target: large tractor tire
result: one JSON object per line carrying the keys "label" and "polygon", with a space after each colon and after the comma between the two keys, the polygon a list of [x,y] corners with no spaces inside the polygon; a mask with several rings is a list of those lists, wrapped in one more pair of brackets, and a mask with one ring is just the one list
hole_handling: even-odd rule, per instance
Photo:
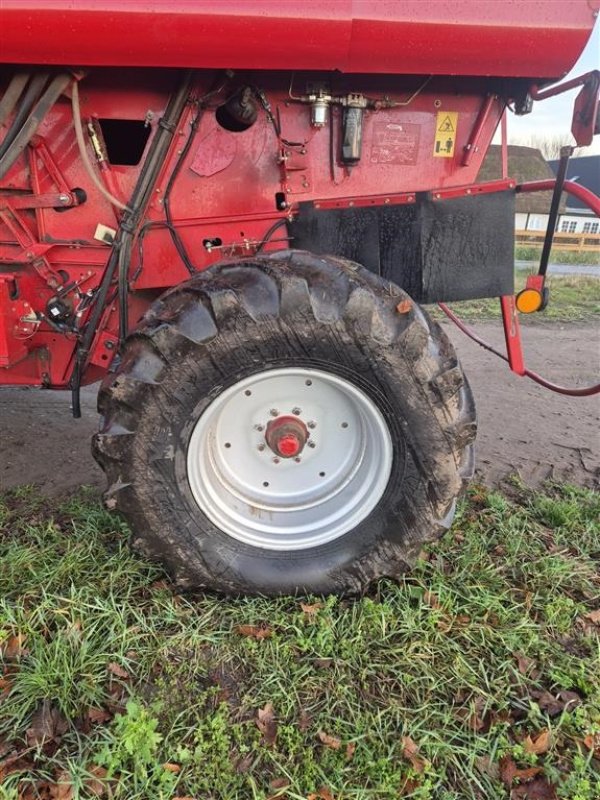
{"label": "large tractor tire", "polygon": [[118,369],[104,381],[98,398],[103,427],[94,442],[94,454],[108,476],[107,504],[123,513],[132,528],[134,547],[164,563],[180,588],[204,588],[234,594],[359,593],[380,576],[398,576],[412,566],[424,543],[437,539],[451,524],[460,490],[471,474],[475,416],[471,392],[447,336],[402,290],[350,261],[293,250],[216,265],[160,297],[127,343]]}

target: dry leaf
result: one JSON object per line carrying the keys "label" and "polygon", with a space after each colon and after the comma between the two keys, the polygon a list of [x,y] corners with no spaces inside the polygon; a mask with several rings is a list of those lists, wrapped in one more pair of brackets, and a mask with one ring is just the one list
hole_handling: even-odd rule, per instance
{"label": "dry leaf", "polygon": [[165,771],[175,774],[179,773],[181,771],[181,767],[179,764],[168,762],[162,764],[162,766]]}
{"label": "dry leaf", "polygon": [[25,644],[26,637],[21,632],[15,635],[10,637],[4,642],[0,648],[0,652],[4,660],[9,661],[17,660],[28,654]]}
{"label": "dry leaf", "polygon": [[320,669],[329,669],[333,663],[333,659],[329,658],[324,658],[320,659],[318,658],[313,661],[314,666]]}
{"label": "dry leaf", "polygon": [[596,625],[600,625],[600,609],[596,609],[591,611],[584,614],[584,618],[589,620]]}
{"label": "dry leaf", "polygon": [[68,771],[62,770],[56,775],[56,782],[49,787],[50,798],[53,800],[73,800],[74,796],[74,789],[71,776]]}
{"label": "dry leaf", "polygon": [[589,734],[584,738],[583,742],[587,749],[593,752],[596,757],[600,759],[600,733],[596,734]]}
{"label": "dry leaf", "polygon": [[334,796],[328,788],[323,786],[315,793],[310,793],[307,798],[307,800],[334,800]]}
{"label": "dry leaf", "polygon": [[50,700],[44,700],[32,716],[31,725],[26,732],[26,738],[29,746],[40,746],[49,741],[54,741],[58,742],[62,736],[68,729],[68,723],[57,708],[51,705]]}
{"label": "dry leaf", "polygon": [[238,625],[236,631],[243,636],[260,640],[266,639],[272,637],[272,629],[265,625],[261,626],[249,625]]}
{"label": "dry leaf", "polygon": [[108,786],[106,780],[107,770],[103,767],[94,764],[89,770],[89,776],[85,780],[85,785],[88,792],[92,797],[102,797],[106,794]]}
{"label": "dry leaf", "polygon": [[310,618],[313,619],[317,615],[318,611],[324,607],[324,603],[316,602],[318,603],[310,604],[300,603],[301,610]]}
{"label": "dry leaf", "polygon": [[321,742],[328,747],[335,750],[339,750],[341,746],[341,741],[340,739],[321,730],[319,730],[317,734],[318,737]]}
{"label": "dry leaf", "polygon": [[353,757],[356,749],[356,743],[352,742],[349,742],[346,746],[346,760],[352,760]]}
{"label": "dry leaf", "polygon": [[547,691],[539,692],[541,693],[532,692],[532,696],[536,701],[540,709],[546,712],[550,717],[554,717],[562,713],[565,709],[572,710],[581,704],[581,697],[576,693],[572,691],[562,690],[556,696]]}
{"label": "dry leaf", "polygon": [[313,722],[313,718],[305,709],[301,709],[299,721],[298,726],[300,731],[304,732],[309,729]]}
{"label": "dry leaf", "polygon": [[518,785],[513,788],[510,796],[512,800],[557,800],[557,796],[555,788],[544,776],[538,775],[533,781]]}
{"label": "dry leaf", "polygon": [[91,707],[87,710],[86,715],[90,722],[95,723],[104,723],[112,719],[112,714],[107,710],[103,708],[95,707]]}
{"label": "dry leaf", "polygon": [[418,756],[419,748],[412,738],[405,736],[402,739],[402,754],[404,758],[410,762],[414,770],[419,773],[423,772],[427,764],[427,761]]}
{"label": "dry leaf", "polygon": [[275,778],[269,782],[269,788],[274,790],[286,788],[290,785],[289,780],[285,778],[281,777],[282,778]]}
{"label": "dry leaf", "polygon": [[110,662],[107,667],[108,671],[112,674],[120,678],[125,679],[129,679],[129,673],[125,669],[115,662]]}
{"label": "dry leaf", "polygon": [[529,671],[535,664],[534,660],[528,657],[521,653],[518,652],[513,655],[517,659],[518,669],[521,674],[526,675]]}
{"label": "dry leaf", "polygon": [[268,746],[272,746],[275,744],[277,733],[277,723],[274,716],[274,711],[272,703],[268,702],[262,709],[258,709],[257,715],[256,724],[263,737],[264,744]]}
{"label": "dry leaf", "polygon": [[437,610],[442,608],[442,604],[440,602],[439,598],[432,592],[426,591],[423,596],[424,603],[432,608]]}
{"label": "dry leaf", "polygon": [[529,736],[526,737],[522,744],[525,751],[527,753],[539,755],[546,753],[549,749],[551,745],[551,737],[549,729],[544,729],[534,740]]}

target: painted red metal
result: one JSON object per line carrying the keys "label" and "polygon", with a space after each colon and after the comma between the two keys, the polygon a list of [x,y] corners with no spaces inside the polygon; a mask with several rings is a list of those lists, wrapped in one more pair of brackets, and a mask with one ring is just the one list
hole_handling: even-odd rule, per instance
{"label": "painted red metal", "polygon": [[193,0],[37,0],[3,0],[0,6],[0,27],[2,31],[2,59],[5,63],[76,64],[84,66],[124,66],[316,70],[374,73],[520,76],[535,78],[560,78],[575,64],[592,27],[599,0],[572,0],[567,4],[549,0],[503,0],[499,2],[476,0],[438,0],[429,4],[418,0],[333,0],[327,4],[319,0]]}
{"label": "painted red metal", "polygon": [[[329,4],[236,0],[232,2],[76,2],[0,2],[1,61],[119,66],[78,73],[81,119],[85,131],[102,129],[102,120],[145,122],[149,135],[145,153],[151,145],[169,98],[181,79],[179,70],[137,69],[132,66],[198,66],[193,96],[204,97],[222,77],[219,66],[263,70],[237,73],[231,86],[258,85],[273,114],[260,107],[255,125],[241,132],[222,128],[214,110],[228,95],[215,96],[201,115],[197,135],[174,184],[170,200],[172,223],[198,271],[224,258],[286,247],[289,243],[283,226],[266,242],[264,237],[274,224],[293,217],[304,200],[324,209],[415,202],[416,192],[429,192],[435,200],[514,188],[512,179],[475,184],[481,163],[511,94],[499,94],[501,86],[525,87],[527,83],[490,80],[489,75],[522,76],[538,81],[562,74],[581,51],[600,0],[571,2],[568,13],[557,2],[395,2],[380,0],[343,0]],[[28,147],[13,163],[2,182],[0,202],[0,383],[66,387],[73,373],[74,353],[103,278],[121,214],[90,179],[76,146],[69,92],[51,108]],[[132,329],[160,292],[190,277],[175,251],[165,215],[164,196],[197,110],[191,103],[179,124],[145,215],[138,226],[129,273],[129,321]],[[290,85],[300,94],[314,80],[325,80],[336,97],[358,92],[376,101],[388,98],[398,106],[365,109],[361,160],[350,169],[339,160],[341,108],[333,106],[326,127],[312,127],[310,109],[290,98]],[[118,348],[119,315],[114,284],[91,346],[83,383],[101,378]],[[111,195],[128,202],[142,165],[116,157],[98,163],[92,140],[87,142],[87,154]],[[456,119],[452,152],[442,158],[434,153],[440,113]],[[70,331],[52,323],[48,304],[75,321]],[[355,73],[313,72],[334,67]],[[423,73],[434,76],[424,84]]]}

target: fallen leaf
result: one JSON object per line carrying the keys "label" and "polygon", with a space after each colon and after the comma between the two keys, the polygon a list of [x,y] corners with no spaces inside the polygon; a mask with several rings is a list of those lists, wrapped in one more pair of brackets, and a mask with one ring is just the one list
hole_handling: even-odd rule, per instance
{"label": "fallen leaf", "polygon": [[103,797],[106,793],[108,788],[108,784],[106,780],[107,770],[103,767],[94,764],[89,770],[89,775],[85,780],[85,786],[90,795],[94,797]]}
{"label": "fallen leaf", "polygon": [[413,794],[418,789],[420,785],[418,781],[414,778],[409,778],[407,777],[400,788],[400,795],[401,797]]}
{"label": "fallen leaf", "polygon": [[356,749],[356,743],[352,742],[349,742],[346,746],[346,753],[345,751],[346,760],[352,760],[353,757]]}
{"label": "fallen leaf", "polygon": [[418,755],[419,749],[416,743],[409,736],[404,736],[402,739],[402,754],[404,758],[410,762],[414,770],[419,773],[423,772],[428,762]]}
{"label": "fallen leaf", "polygon": [[238,633],[243,636],[260,640],[266,639],[271,637],[273,632],[271,628],[265,625],[261,626],[249,625],[240,625],[236,627]]}
{"label": "fallen leaf", "polygon": [[318,658],[313,661],[314,666],[320,669],[329,669],[333,663],[333,659],[329,658],[324,658],[320,659]]}
{"label": "fallen leaf", "polygon": [[71,774],[67,770],[62,770],[56,775],[55,783],[50,785],[49,792],[51,800],[73,800],[75,791],[72,782]]}
{"label": "fallen leaf", "polygon": [[28,651],[25,647],[25,643],[26,637],[21,633],[19,633],[10,637],[4,642],[0,648],[0,652],[4,660],[9,661],[17,660],[28,654]]}
{"label": "fallen leaf", "polygon": [[307,798],[307,800],[334,800],[334,796],[328,788],[323,786],[315,793],[310,793]]}
{"label": "fallen leaf", "polygon": [[505,787],[510,789],[517,771],[516,765],[513,759],[508,755],[507,755],[500,759],[499,768],[500,781],[503,783]]}
{"label": "fallen leaf", "polygon": [[248,753],[246,756],[238,755],[237,758],[233,759],[232,760],[235,771],[239,774],[244,774],[248,772],[252,766],[254,760],[254,756],[252,753]]}
{"label": "fallen leaf", "polygon": [[522,653],[516,652],[518,653],[513,654],[517,661],[518,669],[521,674],[526,675],[529,671],[535,664],[534,660],[526,656]]}
{"label": "fallen leaf", "polygon": [[286,788],[290,785],[289,780],[285,778],[281,777],[282,778],[278,778],[272,779],[269,783],[269,788],[274,790]]}
{"label": "fallen leaf", "polygon": [[587,749],[593,752],[596,757],[600,758],[600,733],[596,734],[589,734],[584,737],[583,742]]}
{"label": "fallen leaf", "polygon": [[256,724],[263,737],[263,743],[268,746],[272,746],[275,744],[277,733],[277,723],[274,716],[274,711],[272,703],[268,702],[262,709],[258,709],[256,721]]}
{"label": "fallen leaf", "polygon": [[301,610],[310,618],[313,619],[317,615],[318,611],[324,607],[324,603],[316,602],[318,603],[310,604],[300,603]]}
{"label": "fallen leaf", "polygon": [[54,741],[58,742],[62,736],[68,729],[68,723],[57,708],[53,706],[49,700],[44,700],[33,715],[30,726],[26,732],[26,738],[29,746],[40,746],[49,741]]}
{"label": "fallen leaf", "polygon": [[181,771],[181,767],[179,764],[168,762],[162,764],[163,770],[175,774],[179,773]]}
{"label": "fallen leaf", "polygon": [[440,602],[439,598],[433,593],[429,591],[426,591],[423,596],[424,603],[432,608],[437,610],[442,608],[442,604]]}
{"label": "fallen leaf", "polygon": [[299,722],[298,724],[299,730],[303,732],[309,729],[313,721],[313,717],[303,708],[300,713]]}
{"label": "fallen leaf", "polygon": [[556,696],[547,691],[537,693],[533,692],[532,696],[536,701],[541,710],[546,712],[550,717],[554,717],[560,714],[566,709],[571,710],[580,705],[582,701],[580,696],[576,692],[564,690],[558,693]]}
{"label": "fallen leaf", "polygon": [[95,707],[89,707],[86,713],[87,718],[93,723],[104,723],[112,719],[112,714],[107,710],[103,708]]}
{"label": "fallen leaf", "polygon": [[475,759],[475,763],[479,772],[488,776],[495,780],[500,780],[500,774],[499,765],[487,756],[480,756]]}
{"label": "fallen leaf", "polygon": [[551,745],[551,737],[549,729],[544,729],[534,740],[528,735],[522,743],[525,753],[540,755],[546,753],[549,749]]}
{"label": "fallen leaf", "polygon": [[530,782],[513,787],[510,796],[511,800],[557,800],[557,796],[555,788],[544,776],[539,775]]}
{"label": "fallen leaf", "polygon": [[584,618],[589,620],[595,624],[600,626],[600,609],[596,609],[591,611],[584,614]]}
{"label": "fallen leaf", "polygon": [[107,667],[108,671],[112,674],[120,678],[125,679],[129,679],[129,673],[125,669],[115,662],[110,662]]}
{"label": "fallen leaf", "polygon": [[333,735],[328,734],[322,730],[320,730],[316,733],[319,739],[325,746],[335,750],[339,750],[341,746],[341,740]]}

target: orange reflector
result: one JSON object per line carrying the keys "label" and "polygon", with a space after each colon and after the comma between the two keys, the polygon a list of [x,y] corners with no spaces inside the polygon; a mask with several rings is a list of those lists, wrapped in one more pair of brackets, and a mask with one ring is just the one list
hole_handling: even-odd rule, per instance
{"label": "orange reflector", "polygon": [[539,310],[543,303],[543,296],[539,291],[530,288],[526,288],[519,293],[516,297],[516,306],[519,312],[524,313],[533,313]]}

